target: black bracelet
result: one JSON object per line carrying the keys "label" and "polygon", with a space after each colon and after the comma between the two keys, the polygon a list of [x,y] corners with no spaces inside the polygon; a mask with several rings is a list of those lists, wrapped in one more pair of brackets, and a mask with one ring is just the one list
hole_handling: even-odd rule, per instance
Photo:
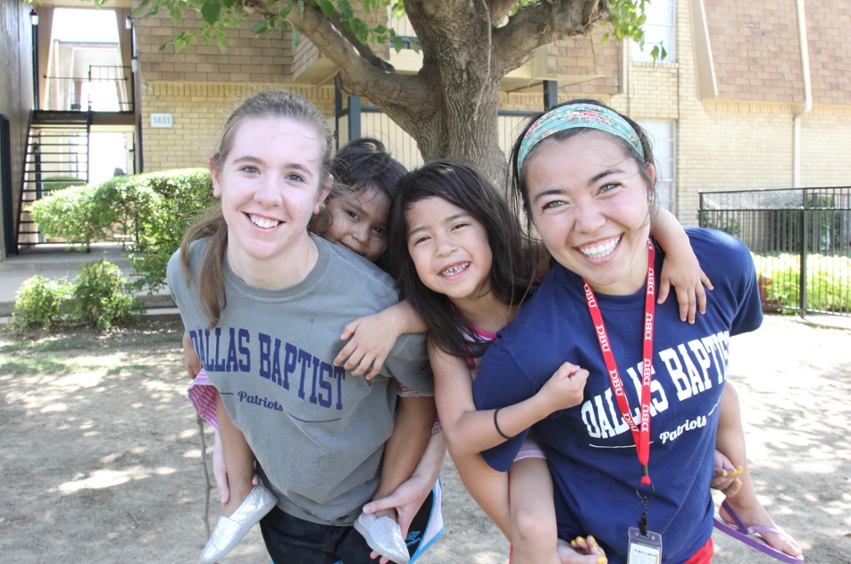
{"label": "black bracelet", "polygon": [[498,408],[494,411],[494,425],[496,430],[499,434],[500,435],[507,440],[509,440],[513,437],[510,437],[503,433],[498,424],[497,417],[497,416],[501,408],[502,407]]}

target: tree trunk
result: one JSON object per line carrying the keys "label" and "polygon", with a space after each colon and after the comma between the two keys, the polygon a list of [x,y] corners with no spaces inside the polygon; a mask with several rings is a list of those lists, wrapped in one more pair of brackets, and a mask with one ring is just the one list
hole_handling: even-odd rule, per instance
{"label": "tree trunk", "polygon": [[[408,0],[406,4],[407,13],[420,41],[424,56],[423,65],[416,77],[407,76],[406,97],[391,88],[371,89],[368,98],[415,139],[425,162],[441,159],[450,159],[473,167],[504,193],[507,169],[505,154],[499,149],[497,119],[500,82],[506,71],[498,61],[492,60],[491,23],[480,3],[446,2],[437,7],[426,0]],[[341,68],[341,88],[352,92],[363,91],[359,78]]]}
{"label": "tree trunk", "polygon": [[344,27],[325,18],[317,7],[305,9],[302,17],[294,10],[289,16],[291,22],[339,67],[339,87],[346,93],[363,95],[414,138],[425,161],[451,159],[474,167],[504,193],[507,186],[507,160],[499,145],[497,114],[500,82],[507,73],[527,62],[537,48],[559,38],[587,32],[596,21],[608,16],[607,0],[549,0],[522,7],[509,19],[505,19],[513,2],[497,0],[405,0],[406,12],[420,42],[424,63],[417,75],[402,75],[376,57],[369,46],[358,42]]}

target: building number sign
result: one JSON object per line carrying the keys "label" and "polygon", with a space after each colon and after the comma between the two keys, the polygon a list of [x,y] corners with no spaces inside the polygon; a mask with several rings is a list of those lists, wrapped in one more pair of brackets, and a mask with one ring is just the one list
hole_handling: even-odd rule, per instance
{"label": "building number sign", "polygon": [[173,128],[173,118],[171,113],[151,113],[150,118],[151,119],[150,124],[151,128]]}

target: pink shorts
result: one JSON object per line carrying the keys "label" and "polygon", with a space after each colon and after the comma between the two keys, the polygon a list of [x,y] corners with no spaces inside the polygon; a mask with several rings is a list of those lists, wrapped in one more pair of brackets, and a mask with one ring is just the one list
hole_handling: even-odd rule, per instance
{"label": "pink shorts", "polygon": [[546,456],[532,437],[527,432],[527,435],[523,442],[519,451],[514,460],[515,462],[521,460],[529,458],[537,458],[546,460]]}
{"label": "pink shorts", "polygon": [[203,368],[196,376],[192,383],[187,390],[187,394],[189,399],[199,416],[210,424],[218,431],[218,427],[216,413],[216,388],[208,378]]}

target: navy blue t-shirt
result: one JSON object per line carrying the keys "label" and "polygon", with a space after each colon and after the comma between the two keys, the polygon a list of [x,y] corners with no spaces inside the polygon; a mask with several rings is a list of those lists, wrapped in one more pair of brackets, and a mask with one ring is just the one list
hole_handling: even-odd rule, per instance
{"label": "navy blue t-shirt", "polygon": [[[482,410],[515,404],[534,395],[565,360],[590,371],[582,405],[553,414],[535,426],[535,436],[547,456],[554,481],[559,537],[566,540],[590,534],[598,538],[612,564],[626,561],[628,530],[641,518],[642,506],[634,489],[642,476],[632,435],[617,405],[584,296],[582,278],[556,264],[533,297],[487,351],[473,388],[477,408]],[[720,399],[727,372],[729,336],[757,329],[763,316],[750,252],[741,242],[721,232],[702,229],[687,229],[692,247],[715,289],[709,293],[706,315],[698,315],[694,325],[679,321],[679,307],[674,293],[656,309],[652,381],[649,473],[656,492],[648,507],[648,528],[662,535],[664,562],[684,562],[711,538],[713,509],[710,491]],[[634,419],[638,420],[643,338],[645,289],[631,296],[596,295]],[[510,467],[526,433],[482,454],[491,467],[504,472]],[[656,273],[661,271],[662,252],[657,252]]]}

